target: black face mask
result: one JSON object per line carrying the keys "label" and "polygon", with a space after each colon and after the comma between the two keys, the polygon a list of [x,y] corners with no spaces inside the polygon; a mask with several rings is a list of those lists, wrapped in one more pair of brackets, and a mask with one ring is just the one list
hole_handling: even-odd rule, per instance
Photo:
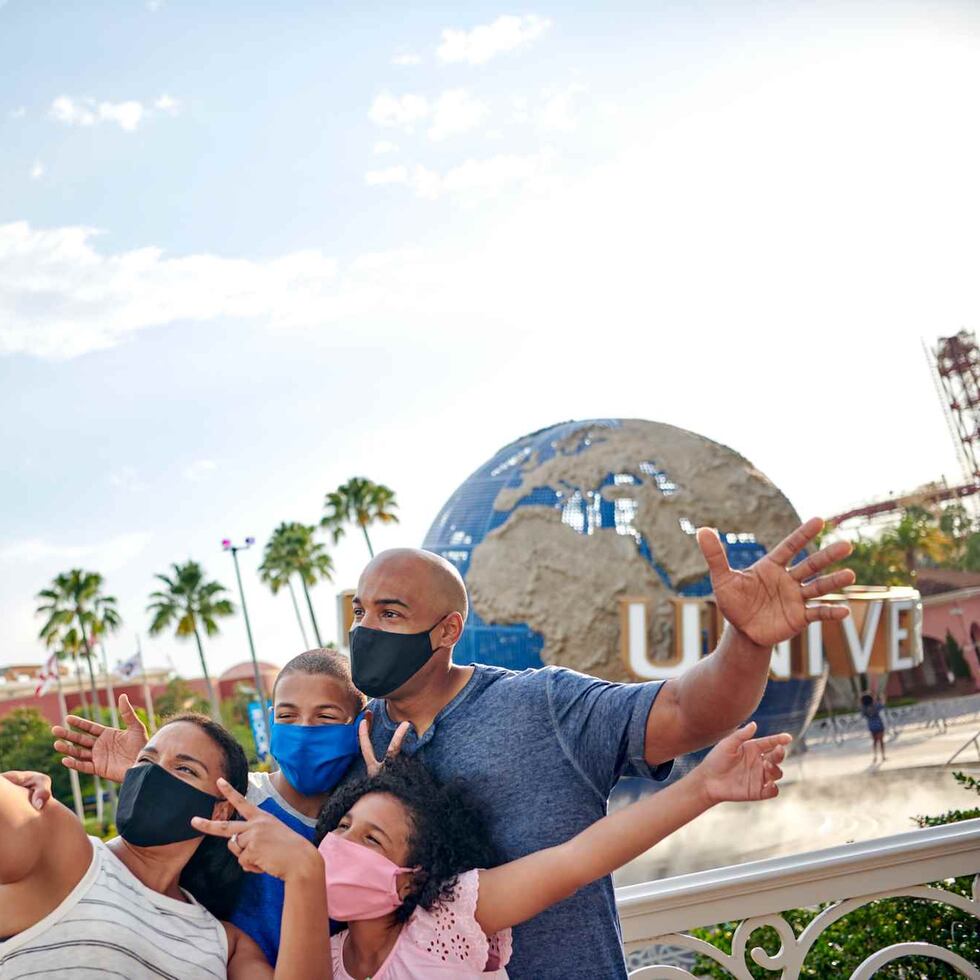
{"label": "black face mask", "polygon": [[153,763],[141,763],[127,770],[119,793],[116,817],[116,826],[121,837],[134,846],[147,847],[164,845],[204,836],[189,823],[194,816],[210,818],[218,799],[196,788]]}
{"label": "black face mask", "polygon": [[354,684],[360,691],[372,698],[385,697],[400,687],[422,668],[435,653],[428,635],[447,617],[444,616],[426,631],[412,634],[397,633],[359,626],[351,630],[349,636],[352,676]]}

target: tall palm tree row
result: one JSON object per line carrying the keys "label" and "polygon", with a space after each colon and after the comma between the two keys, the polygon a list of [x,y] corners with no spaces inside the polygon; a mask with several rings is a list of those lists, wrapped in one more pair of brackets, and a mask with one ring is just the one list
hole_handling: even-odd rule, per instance
{"label": "tall palm tree row", "polygon": [[375,557],[367,527],[376,522],[385,524],[398,522],[398,517],[394,512],[397,508],[395,493],[388,487],[362,477],[354,477],[325,496],[325,513],[321,521],[321,527],[331,531],[335,543],[343,536],[348,525],[355,524],[360,527],[364,536],[370,557]]}
{"label": "tall palm tree row", "polygon": [[266,545],[259,571],[262,580],[275,595],[285,583],[293,599],[293,604],[303,637],[304,644],[307,644],[305,630],[292,586],[292,576],[297,575],[303,589],[317,645],[322,647],[323,643],[310,595],[309,589],[319,581],[332,581],[333,563],[324,545],[314,539],[315,526],[294,522],[283,522],[275,530]]}
{"label": "tall palm tree row", "polygon": [[196,642],[213,718],[221,721],[220,706],[208,670],[201,638],[201,631],[211,638],[219,633],[217,618],[234,615],[235,607],[224,595],[228,590],[216,581],[207,581],[202,565],[190,559],[182,564],[173,563],[171,575],[159,574],[155,576],[165,587],[152,593],[147,610],[152,616],[149,632],[156,636],[175,624],[175,634],[178,639],[193,636]]}

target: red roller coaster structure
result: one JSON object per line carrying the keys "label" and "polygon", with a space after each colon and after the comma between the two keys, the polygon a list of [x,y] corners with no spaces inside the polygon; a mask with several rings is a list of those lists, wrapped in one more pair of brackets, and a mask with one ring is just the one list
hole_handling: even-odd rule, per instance
{"label": "red roller coaster structure", "polygon": [[980,492],[980,464],[977,447],[980,440],[980,350],[973,332],[964,330],[952,337],[940,338],[932,349],[924,345],[929,366],[960,461],[965,479],[961,485],[950,487],[943,484],[931,484],[911,493],[861,506],[835,516],[828,523],[835,525],[861,518],[867,520],[903,509],[908,506],[934,504],[948,500],[968,498]]}

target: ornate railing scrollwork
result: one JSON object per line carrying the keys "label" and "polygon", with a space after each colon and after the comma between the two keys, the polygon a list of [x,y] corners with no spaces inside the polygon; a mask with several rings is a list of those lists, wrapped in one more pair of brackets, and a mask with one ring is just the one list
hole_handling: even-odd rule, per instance
{"label": "ornate railing scrollwork", "polygon": [[[630,973],[631,980],[668,980],[672,978],[696,978],[693,961],[681,966],[682,949],[714,961],[735,980],[753,980],[749,960],[780,980],[797,980],[803,972],[809,953],[830,926],[861,908],[879,900],[908,898],[952,907],[967,914],[977,940],[968,959],[953,936],[950,950],[919,935],[873,950],[849,973],[850,980],[868,980],[885,965],[912,955],[942,962],[970,980],[980,980],[980,819],[854,845],[685,876],[649,885],[649,903],[643,907],[641,885],[619,891],[621,910],[625,907],[628,947],[635,950],[642,945],[672,948],[672,962],[659,963],[644,953],[646,965]],[[683,929],[737,920],[739,907],[755,913],[741,920],[731,935],[730,954],[699,937],[688,935]],[[798,934],[784,916],[785,909],[817,906],[831,900]],[[975,875],[970,896],[913,881],[941,881],[965,873]],[[773,954],[750,942],[754,933],[767,926],[775,932],[781,946]],[[644,921],[651,926],[651,934],[641,940],[638,929]],[[862,881],[872,890],[856,895]],[[656,930],[660,924],[674,927],[672,932]]]}

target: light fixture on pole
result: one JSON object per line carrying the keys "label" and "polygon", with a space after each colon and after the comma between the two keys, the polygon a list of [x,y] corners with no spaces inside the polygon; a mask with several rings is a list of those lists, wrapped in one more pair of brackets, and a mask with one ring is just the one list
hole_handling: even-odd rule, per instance
{"label": "light fixture on pole", "polygon": [[244,545],[236,545],[228,538],[222,540],[223,550],[230,552],[233,558],[250,651],[253,667],[254,679],[257,699],[260,705],[265,705],[266,699],[255,651],[254,645],[239,567],[237,555],[238,551],[247,550],[255,544],[255,537],[246,537]]}

